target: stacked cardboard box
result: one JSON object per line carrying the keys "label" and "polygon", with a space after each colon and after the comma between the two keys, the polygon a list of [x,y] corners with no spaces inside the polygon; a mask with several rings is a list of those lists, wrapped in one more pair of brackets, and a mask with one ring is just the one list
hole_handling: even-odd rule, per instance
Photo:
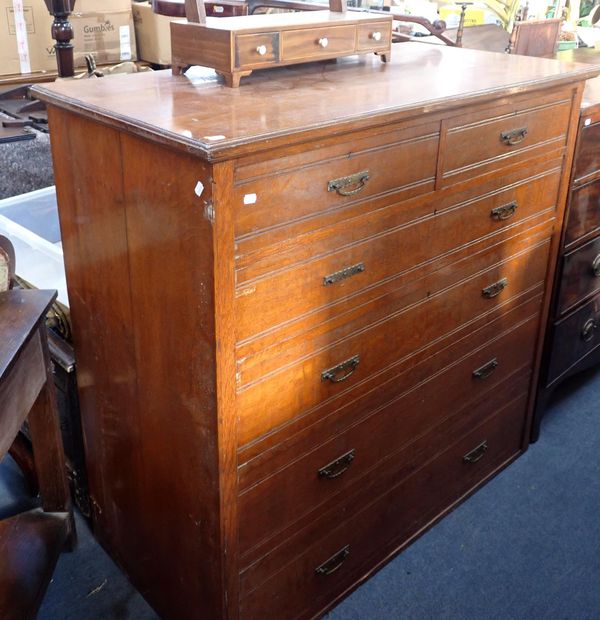
{"label": "stacked cardboard box", "polygon": [[[51,26],[54,18],[48,13],[44,0],[0,0],[0,75],[43,72],[56,70],[54,42],[51,36]],[[70,20],[74,30],[74,54],[76,67],[85,67],[85,54],[93,54],[97,64],[112,64],[137,58],[134,26],[130,0],[76,0]]]}

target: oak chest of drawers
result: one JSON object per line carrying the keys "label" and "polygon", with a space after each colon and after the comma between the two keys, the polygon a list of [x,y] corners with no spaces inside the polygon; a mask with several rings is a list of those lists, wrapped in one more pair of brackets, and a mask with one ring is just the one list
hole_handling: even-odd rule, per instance
{"label": "oak chest of drawers", "polygon": [[[532,440],[538,440],[541,420],[553,391],[565,379],[598,363],[600,358],[600,212],[597,206],[600,195],[600,77],[587,81],[582,101],[574,159],[570,176],[570,187],[559,253],[559,259],[554,285],[532,433]],[[589,53],[582,57],[588,62],[600,62],[600,53],[597,58],[586,50],[581,50]]]}
{"label": "oak chest of drawers", "polygon": [[173,77],[167,72],[35,88],[49,105],[62,233],[79,369],[80,391],[96,535],[164,618],[309,618],[320,614],[525,448],[529,434],[532,390],[540,359],[540,328],[549,307],[546,292],[555,261],[583,81],[596,71],[543,60],[403,43],[387,66],[372,58],[276,70],[233,92],[211,78]]}

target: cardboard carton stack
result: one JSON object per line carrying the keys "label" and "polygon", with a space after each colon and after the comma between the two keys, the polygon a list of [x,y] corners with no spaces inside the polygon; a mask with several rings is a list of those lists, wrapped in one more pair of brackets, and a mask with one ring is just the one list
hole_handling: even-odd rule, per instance
{"label": "cardboard carton stack", "polygon": [[[52,16],[48,13],[44,0],[0,0],[0,75],[23,74],[54,71],[56,67],[54,44],[51,34]],[[85,67],[85,54],[93,54],[97,64],[115,64],[123,61],[136,59],[136,45],[131,6],[131,0],[76,0],[70,20],[74,30],[74,58],[76,67]]]}

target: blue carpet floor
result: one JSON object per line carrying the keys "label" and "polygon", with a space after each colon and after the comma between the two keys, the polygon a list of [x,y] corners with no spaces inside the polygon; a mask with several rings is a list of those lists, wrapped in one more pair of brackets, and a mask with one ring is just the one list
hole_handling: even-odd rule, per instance
{"label": "blue carpet floor", "polygon": [[[543,421],[541,439],[525,454],[396,558],[331,612],[326,620],[442,619],[583,620],[600,618],[600,370],[578,376],[560,389]],[[156,616],[94,541],[80,519],[78,550],[61,558],[40,613],[39,620],[155,620]],[[0,465],[0,506],[7,507],[0,515],[28,504],[21,475],[9,458]]]}

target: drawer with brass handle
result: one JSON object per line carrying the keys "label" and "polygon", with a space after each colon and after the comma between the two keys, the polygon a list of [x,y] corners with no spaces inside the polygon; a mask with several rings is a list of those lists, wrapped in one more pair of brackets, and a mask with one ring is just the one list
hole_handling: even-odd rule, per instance
{"label": "drawer with brass handle", "polygon": [[[351,142],[329,147],[307,145],[300,156],[276,159],[265,165],[246,160],[238,164],[232,199],[235,218],[235,232],[238,237],[273,228],[289,222],[302,221],[309,217],[345,207],[351,202],[367,200],[374,196],[390,192],[398,192],[400,197],[421,195],[433,189],[439,138],[439,124],[429,123],[409,130],[401,126],[389,133],[360,136]],[[389,165],[381,166],[383,160]]]}
{"label": "drawer with brass handle", "polygon": [[600,230],[600,210],[598,206],[600,203],[600,178],[594,181],[578,187],[572,190],[566,219],[565,242],[565,248],[569,251],[577,242],[585,240],[586,237],[596,236]]}
{"label": "drawer with brass handle", "polygon": [[567,312],[582,301],[600,291],[600,238],[596,238],[581,246],[577,249],[564,255],[560,285],[560,291],[558,299],[558,313],[563,314]]}
{"label": "drawer with brass handle", "polygon": [[[425,341],[432,342],[474,320],[479,316],[542,284],[550,243],[545,240],[538,245],[516,256],[507,257],[506,261],[453,286],[444,287],[443,277],[439,282],[440,292],[428,295],[426,290],[420,301],[388,315],[383,319],[340,338],[333,332],[318,333],[318,341],[312,341],[304,335],[298,336],[297,343],[288,341],[280,357],[267,351],[238,360],[238,438],[241,445],[253,441],[283,424],[287,424],[319,403],[355,386],[399,361],[414,350],[416,343]],[[342,382],[322,381],[322,373],[344,363],[356,355],[360,355],[360,373],[354,373]],[[491,300],[481,296],[482,287],[502,274],[512,281],[511,292]],[[322,348],[318,346],[318,342],[331,343]],[[417,316],[419,328],[413,328]],[[260,416],[254,415],[257,410],[262,411]]]}
{"label": "drawer with brass handle", "polygon": [[547,385],[550,385],[567,373],[571,367],[578,363],[586,356],[591,354],[600,344],[600,293],[596,293],[592,299],[571,313],[562,318],[554,324],[552,335],[552,349],[553,353],[550,359],[547,378]]}
{"label": "drawer with brass handle", "polygon": [[446,137],[446,149],[442,169],[442,178],[440,184],[444,186],[505,166],[555,150],[561,150],[566,146],[566,129],[570,112],[570,93],[564,92],[553,96],[525,101],[522,106],[510,110],[502,107],[477,114],[473,113],[452,120],[448,123]]}
{"label": "drawer with brass handle", "polygon": [[[272,255],[263,264],[273,270],[265,273],[260,261],[243,263],[247,268],[237,271],[236,305],[238,320],[236,327],[237,339],[243,341],[275,326],[278,319],[287,321],[323,306],[329,306],[362,290],[368,290],[367,295],[375,298],[380,294],[375,284],[384,283],[403,273],[416,279],[419,265],[423,263],[423,269],[433,270],[432,257],[441,256],[450,263],[453,252],[481,237],[491,239],[494,233],[500,234],[509,227],[520,230],[553,217],[555,193],[558,185],[558,175],[551,173],[475,200],[469,200],[443,208],[432,205],[423,216],[411,222],[395,222],[396,210],[390,209],[389,220],[380,215],[377,221],[390,227],[373,226],[367,217],[343,225],[333,248],[325,240],[308,247],[314,258],[301,261],[284,269],[276,269],[287,257]],[[512,216],[496,219],[494,208],[490,211],[490,203],[512,211]],[[287,308],[284,316],[280,311],[281,306]]]}
{"label": "drawer with brass handle", "polygon": [[[240,576],[241,614],[243,618],[284,617],[289,606],[302,610],[302,617],[317,617],[325,603],[348,586],[359,571],[363,573],[400,547],[410,536],[441,516],[442,511],[520,452],[526,399],[522,396],[508,401],[501,409],[491,408],[495,415],[490,415],[490,403],[482,402],[476,412],[481,417],[470,420],[471,426],[460,435],[434,459],[425,452],[420,462],[400,476],[392,469],[358,488],[341,502],[302,522],[302,529],[284,538],[279,546],[243,568]],[[476,458],[483,448],[466,465],[463,459],[476,446],[486,440],[485,458]],[[427,440],[436,441],[433,435],[416,440],[425,451]]]}
{"label": "drawer with brass handle", "polygon": [[[465,409],[506,380],[516,381],[517,376],[528,376],[533,359],[533,346],[536,337],[537,319],[531,318],[515,328],[509,329],[449,366],[435,373],[416,388],[410,388],[387,404],[369,412],[367,417],[333,439],[318,445],[324,438],[316,430],[314,440],[317,445],[306,455],[295,454],[286,467],[276,470],[260,482],[254,479],[252,486],[241,491],[238,505],[258,518],[240,525],[239,538],[242,548],[246,549],[298,521],[302,521],[304,515],[324,502],[331,501],[370,472],[374,474],[389,466],[387,462],[404,456],[393,457],[415,437],[423,435],[444,421],[445,417]],[[469,378],[489,364],[490,356],[496,362],[495,372],[487,374],[487,381],[473,381]],[[245,473],[244,480],[248,480],[249,474]],[[263,471],[269,468],[263,464]]]}

